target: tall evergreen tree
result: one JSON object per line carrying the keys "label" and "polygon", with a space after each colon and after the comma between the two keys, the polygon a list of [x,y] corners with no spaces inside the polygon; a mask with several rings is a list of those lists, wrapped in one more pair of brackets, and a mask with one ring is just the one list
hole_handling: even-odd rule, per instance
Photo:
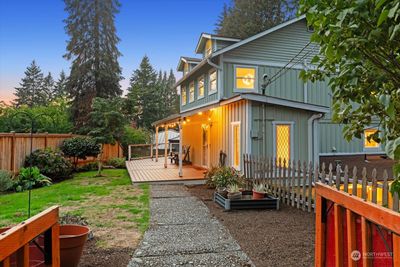
{"label": "tall evergreen tree", "polygon": [[86,123],[88,115],[91,109],[91,104],[94,97],[111,98],[122,95],[122,91],[118,82],[122,79],[121,70],[117,58],[121,55],[117,47],[119,41],[114,24],[115,14],[119,12],[120,4],[118,0],[64,0],[68,17],[65,21],[67,34],[70,36],[67,47],[67,52],[65,56],[68,60],[72,60],[72,64],[69,78],[67,84],[67,89],[72,99],[72,112],[76,128],[80,128]]}
{"label": "tall evergreen tree", "polygon": [[25,76],[20,83],[20,87],[15,88],[16,92],[15,93],[16,98],[13,103],[18,107],[22,105],[27,105],[31,107],[35,106],[44,105],[48,104],[48,96],[43,90],[43,74],[40,68],[33,59],[33,61],[27,68],[25,72]]}
{"label": "tall evergreen tree", "polygon": [[159,117],[159,103],[160,101],[157,80],[157,73],[151,65],[148,57],[144,56],[140,64],[139,68],[134,71],[130,80],[130,86],[128,87],[128,91],[126,103],[126,107],[127,113],[131,114],[131,119],[135,122],[138,127],[150,128],[152,122],[156,121]]}
{"label": "tall evergreen tree", "polygon": [[171,69],[166,82],[167,86],[168,94],[168,111],[170,115],[173,114],[178,113],[179,111],[179,97],[177,91],[175,87],[176,79],[172,69]]}
{"label": "tall evergreen tree", "polygon": [[64,71],[62,70],[58,79],[53,89],[52,96],[53,94],[53,99],[65,98],[68,97],[67,88],[66,89],[68,79]]}
{"label": "tall evergreen tree", "polygon": [[268,29],[289,19],[295,16],[298,5],[298,0],[232,0],[230,5],[224,5],[223,11],[221,13],[216,24],[216,34],[244,39],[251,36]]}
{"label": "tall evergreen tree", "polygon": [[53,98],[53,93],[55,85],[55,82],[50,72],[49,71],[48,75],[43,78],[42,86],[42,90],[40,90],[43,95],[47,100],[47,102],[50,102]]}

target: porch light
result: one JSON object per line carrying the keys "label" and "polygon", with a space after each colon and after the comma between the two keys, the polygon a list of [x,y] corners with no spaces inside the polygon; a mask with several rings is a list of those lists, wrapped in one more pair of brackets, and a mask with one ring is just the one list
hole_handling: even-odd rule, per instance
{"label": "porch light", "polygon": [[202,115],[203,113],[202,112],[198,112],[198,115]]}
{"label": "porch light", "polygon": [[211,118],[209,116],[208,121],[211,121]]}
{"label": "porch light", "polygon": [[186,123],[186,121],[183,121],[184,126]]}
{"label": "porch light", "polygon": [[190,119],[188,118],[185,120],[188,122],[190,122]]}

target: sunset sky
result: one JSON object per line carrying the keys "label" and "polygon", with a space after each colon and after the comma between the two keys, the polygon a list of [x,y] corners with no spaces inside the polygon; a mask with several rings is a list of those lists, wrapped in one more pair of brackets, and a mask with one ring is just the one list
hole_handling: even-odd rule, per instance
{"label": "sunset sky", "polygon": [[[132,72],[137,66],[145,53],[149,56],[152,64],[157,69],[168,70],[172,67],[175,72],[180,55],[193,56],[196,43],[201,32],[213,32],[218,16],[222,9],[224,1],[228,4],[229,0],[121,0],[121,9],[116,18],[117,35],[122,39],[118,47],[123,55],[119,60],[125,80],[121,82],[122,88],[126,89]],[[69,73],[70,63],[62,57],[66,50],[66,42],[68,38],[64,31],[63,19],[68,15],[64,12],[64,3],[60,0],[42,0],[38,1],[26,0],[0,0],[0,100],[10,101],[14,99],[13,92],[31,61],[35,60],[46,75],[50,71],[56,80],[61,69]]]}

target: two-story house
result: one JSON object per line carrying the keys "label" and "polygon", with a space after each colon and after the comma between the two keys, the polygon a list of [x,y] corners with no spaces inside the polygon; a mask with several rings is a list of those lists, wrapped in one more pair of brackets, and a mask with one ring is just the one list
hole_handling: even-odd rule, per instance
{"label": "two-story house", "polygon": [[305,82],[299,78],[300,70],[313,67],[309,63],[314,54],[318,53],[318,47],[310,41],[311,32],[307,25],[305,17],[301,16],[243,40],[210,34],[202,33],[198,41],[195,52],[201,56],[197,58],[180,57],[177,71],[182,71],[183,77],[175,84],[180,92],[180,113],[155,123],[156,127],[172,125],[180,122],[182,129],[182,144],[191,146],[191,159],[194,165],[208,167],[218,164],[220,150],[227,154],[227,163],[241,170],[243,153],[249,153],[256,155],[271,156],[288,160],[305,160],[317,162],[320,155],[337,155],[381,152],[380,145],[372,141],[368,142],[366,138],[376,130],[373,126],[365,131],[364,139],[356,139],[350,142],[345,141],[342,134],[342,126],[331,122],[331,93],[327,82]]}

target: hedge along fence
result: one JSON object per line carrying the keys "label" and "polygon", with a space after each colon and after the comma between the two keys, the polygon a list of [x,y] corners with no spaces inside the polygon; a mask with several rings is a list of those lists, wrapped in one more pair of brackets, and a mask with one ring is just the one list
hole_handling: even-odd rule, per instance
{"label": "hedge along fence", "polygon": [[[25,157],[29,155],[30,153],[31,138],[29,133],[0,133],[0,169],[16,172],[23,166]],[[59,134],[37,133],[33,134],[32,145],[34,151],[38,149],[50,148],[54,149],[59,148],[64,140],[73,137],[79,136],[80,135],[68,134]],[[123,151],[119,144],[111,145],[107,144],[103,146],[102,161],[106,161],[112,158],[119,157],[123,157]],[[79,160],[78,165],[96,161],[96,157],[88,157],[87,160]]]}
{"label": "hedge along fence", "polygon": [[244,175],[248,182],[264,184],[273,195],[280,198],[282,202],[302,210],[313,211],[315,207],[315,185],[317,181],[362,199],[399,212],[400,208],[399,196],[396,192],[393,197],[389,191],[390,182],[386,169],[380,176],[382,181],[378,181],[378,175],[376,169],[373,169],[372,173],[368,174],[365,167],[360,171],[355,165],[351,170],[347,165],[343,169],[338,165],[335,169],[331,163],[328,167],[323,163],[319,166],[312,163],[291,161],[290,162],[257,156],[245,154],[243,155],[244,169]]}

